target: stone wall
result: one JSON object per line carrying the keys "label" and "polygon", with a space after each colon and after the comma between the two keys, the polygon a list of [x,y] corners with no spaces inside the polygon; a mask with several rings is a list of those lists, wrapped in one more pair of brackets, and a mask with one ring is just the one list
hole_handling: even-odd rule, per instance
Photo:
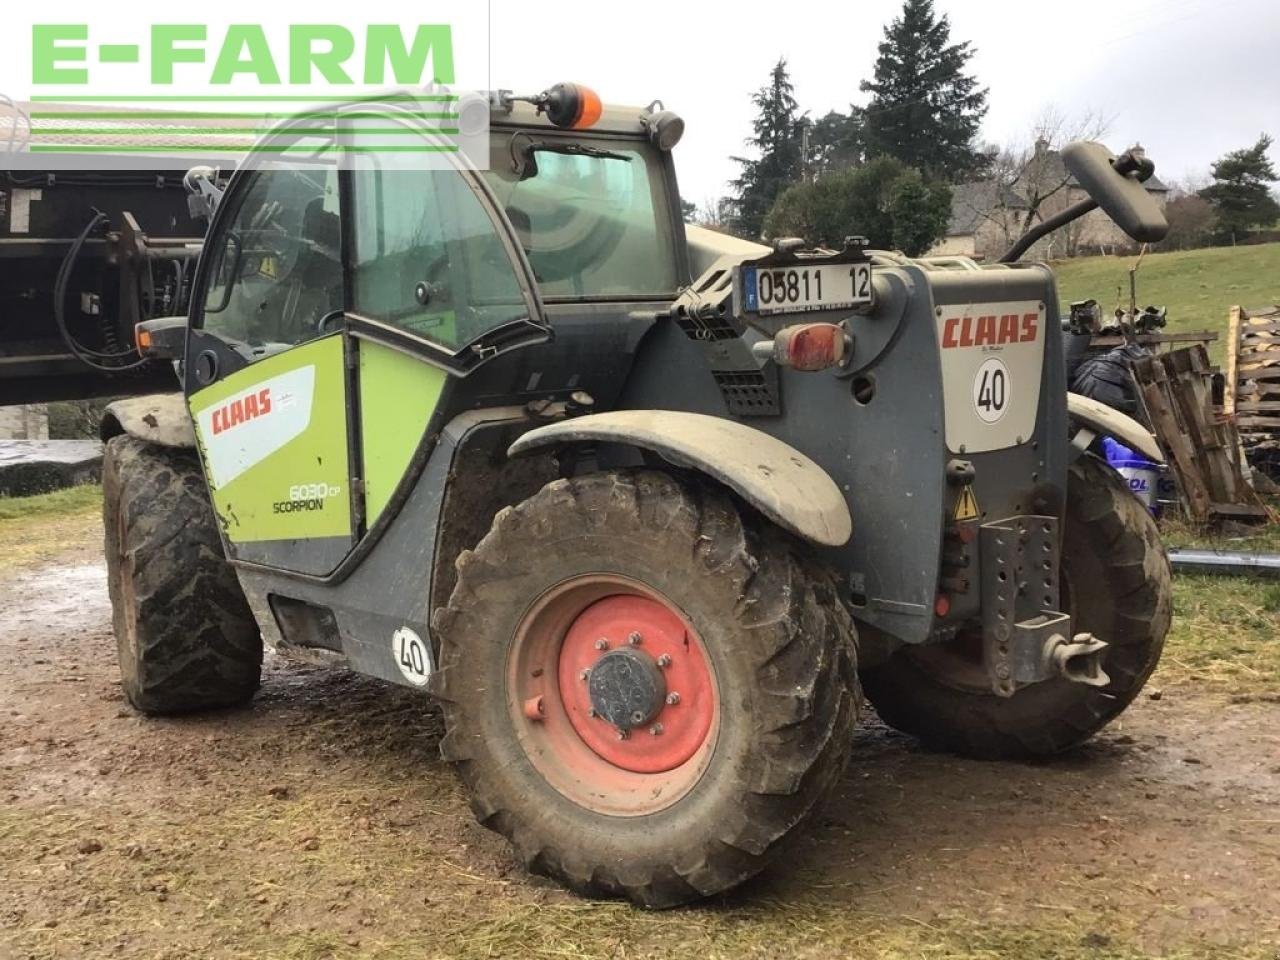
{"label": "stone wall", "polygon": [[20,439],[41,440],[48,439],[48,415],[46,405],[32,405],[0,407],[0,439]]}

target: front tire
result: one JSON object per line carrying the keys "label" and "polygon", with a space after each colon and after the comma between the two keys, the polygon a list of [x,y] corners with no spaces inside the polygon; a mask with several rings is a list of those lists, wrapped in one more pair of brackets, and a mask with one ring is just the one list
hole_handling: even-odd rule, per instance
{"label": "front tire", "polygon": [[[747,518],[719,489],[648,471],[599,474],[553,482],[531,498],[498,514],[487,537],[458,560],[458,585],[433,624],[442,646],[439,683],[448,730],[441,750],[459,767],[479,822],[509,838],[527,867],[589,896],[624,896],[645,907],[667,907],[729,889],[764,868],[836,784],[849,753],[858,702],[853,626],[828,577],[789,536],[755,517]],[[597,695],[605,656],[629,679],[610,689],[629,704],[616,727]],[[652,679],[661,687],[649,702],[641,694]]]}
{"label": "front tire", "polygon": [[1109,644],[1103,664],[1111,682],[1102,689],[1057,678],[1022,688],[1009,698],[997,696],[989,687],[955,679],[974,676],[973,664],[961,664],[946,650],[902,648],[883,664],[863,673],[862,681],[868,698],[886,724],[916,736],[932,748],[984,759],[1029,759],[1053,754],[1083,743],[1130,705],[1157,665],[1171,620],[1172,600],[1171,569],[1154,519],[1113,470],[1091,456],[1082,456],[1069,469],[1062,559],[1063,595],[1076,632],[1088,631]]}
{"label": "front tire", "polygon": [[123,690],[130,704],[146,714],[176,714],[246,703],[258,689],[263,651],[261,635],[234,572],[226,560],[207,489],[195,451],[162,447],[121,435],[110,440],[104,454],[103,475],[105,550]]}

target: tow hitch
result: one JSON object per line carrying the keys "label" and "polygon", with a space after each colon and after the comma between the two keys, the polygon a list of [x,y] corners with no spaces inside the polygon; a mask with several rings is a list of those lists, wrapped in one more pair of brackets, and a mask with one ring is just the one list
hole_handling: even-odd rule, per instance
{"label": "tow hitch", "polygon": [[1106,686],[1110,681],[1101,664],[1108,644],[1088,633],[1072,634],[1071,615],[1059,610],[1059,546],[1057,518],[1042,516],[1018,516],[982,525],[979,536],[981,564],[984,658],[994,693],[1011,697],[1019,687],[1059,677],[1093,686]]}
{"label": "tow hitch", "polygon": [[1108,644],[1089,633],[1079,633],[1071,643],[1063,635],[1053,635],[1045,646],[1045,656],[1054,671],[1072,681],[1100,687],[1106,686],[1111,680],[1101,666],[1102,655]]}

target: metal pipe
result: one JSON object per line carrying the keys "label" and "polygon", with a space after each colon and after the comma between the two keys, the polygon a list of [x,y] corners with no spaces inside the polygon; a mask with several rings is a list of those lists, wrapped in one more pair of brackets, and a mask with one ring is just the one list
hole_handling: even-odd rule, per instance
{"label": "metal pipe", "polygon": [[1185,549],[1169,549],[1168,554],[1175,572],[1217,575],[1240,575],[1267,578],[1280,578],[1280,554],[1257,553],[1230,551]]}
{"label": "metal pipe", "polygon": [[1011,263],[1016,261],[1036,242],[1044,236],[1090,212],[1098,207],[1098,201],[1091,199],[1084,199],[1070,206],[1058,214],[1042,222],[1023,235],[1000,259],[1000,263]]}

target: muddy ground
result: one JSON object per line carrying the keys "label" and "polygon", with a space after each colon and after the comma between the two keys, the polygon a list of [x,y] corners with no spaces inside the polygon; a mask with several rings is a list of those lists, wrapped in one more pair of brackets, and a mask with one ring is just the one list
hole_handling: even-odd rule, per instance
{"label": "muddy ground", "polygon": [[474,825],[456,780],[439,758],[440,714],[414,693],[344,672],[268,659],[262,693],[249,709],[184,720],[144,720],[126,707],[117,682],[97,522],[87,514],[62,530],[52,554],[0,573],[0,958],[463,957],[877,957],[929,958],[1280,957],[1280,698],[1264,682],[1245,695],[1207,689],[1179,673],[1163,673],[1125,717],[1084,749],[1043,766],[968,762],[930,754],[868,719],[838,793],[796,856],[730,897],[697,908],[652,915],[618,903],[588,903],[523,873],[499,838]]}

